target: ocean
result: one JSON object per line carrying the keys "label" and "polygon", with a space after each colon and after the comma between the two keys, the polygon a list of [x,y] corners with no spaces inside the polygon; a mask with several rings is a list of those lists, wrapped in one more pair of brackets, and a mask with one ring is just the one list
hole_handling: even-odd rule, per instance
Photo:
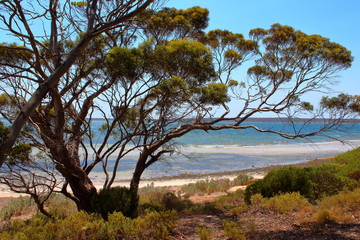
{"label": "ocean", "polygon": [[[237,170],[264,167],[270,165],[276,165],[296,163],[313,159],[331,157],[356,147],[360,146],[360,123],[344,123],[336,131],[328,132],[329,137],[317,136],[306,138],[301,138],[293,140],[284,138],[274,134],[268,133],[261,133],[253,129],[239,130],[228,129],[219,131],[211,131],[207,132],[200,130],[195,130],[180,138],[176,139],[176,144],[179,151],[171,155],[164,155],[162,159],[148,168],[142,176],[146,178],[169,176],[173,176],[183,174],[201,174],[232,171]],[[139,152],[133,152],[121,159],[117,174],[117,179],[122,180],[131,178]],[[277,122],[248,122],[247,125],[252,124],[260,128],[271,129],[275,131],[281,130],[291,132],[294,128],[287,123]],[[94,142],[102,140],[102,135],[98,130],[104,121],[100,120],[92,121],[92,128],[94,132]],[[102,167],[100,165],[95,168],[91,177],[98,180],[101,178]],[[313,131],[319,129],[321,123],[310,123],[303,131]],[[115,163],[115,155],[109,158],[107,169],[111,171]],[[295,131],[303,127],[302,123],[295,123]],[[110,139],[109,143],[115,142],[115,139]]]}

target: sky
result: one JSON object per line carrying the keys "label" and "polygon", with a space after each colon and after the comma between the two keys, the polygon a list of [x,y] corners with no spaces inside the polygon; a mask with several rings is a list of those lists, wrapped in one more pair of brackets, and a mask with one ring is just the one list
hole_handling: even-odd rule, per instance
{"label": "sky", "polygon": [[[352,52],[354,59],[352,67],[338,74],[338,83],[332,87],[336,91],[343,92],[354,95],[360,95],[360,0],[168,0],[166,7],[187,8],[194,6],[199,6],[209,9],[210,13],[210,20],[208,30],[217,29],[226,29],[236,33],[241,33],[247,38],[249,30],[256,28],[261,28],[268,29],[272,24],[277,23],[284,25],[288,25],[307,34],[318,34],[342,45]],[[314,96],[314,99],[319,99],[319,96]],[[242,76],[236,76],[241,79]]]}

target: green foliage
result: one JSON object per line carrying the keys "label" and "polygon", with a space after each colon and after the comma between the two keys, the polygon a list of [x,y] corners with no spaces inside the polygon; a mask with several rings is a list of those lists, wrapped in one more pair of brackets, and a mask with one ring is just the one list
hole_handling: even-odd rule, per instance
{"label": "green foliage", "polygon": [[78,211],[75,202],[65,196],[66,195],[53,193],[50,197],[46,202],[45,205],[48,209],[48,211],[54,218],[63,219],[72,214]]}
{"label": "green foliage", "polygon": [[189,213],[200,214],[204,214],[208,215],[213,214],[219,214],[220,210],[219,209],[214,202],[203,202],[205,203],[201,203],[193,204],[190,208],[186,209],[185,208],[185,212]]}
{"label": "green foliage", "polygon": [[212,239],[211,234],[211,229],[209,228],[203,227],[199,227],[196,229],[199,234],[200,240],[210,240]]}
{"label": "green foliage", "polygon": [[156,47],[154,54],[154,60],[153,64],[154,69],[160,69],[165,72],[186,79],[187,84],[191,87],[199,86],[199,84],[202,84],[211,80],[216,76],[213,67],[212,56],[209,49],[206,46],[199,42],[186,39],[181,40],[174,40],[170,41],[165,45],[160,45]]}
{"label": "green foliage", "polygon": [[84,239],[126,239],[133,240],[150,239],[157,240],[168,239],[171,232],[175,226],[174,222],[178,216],[173,212],[162,212],[164,213],[151,212],[142,218],[131,219],[126,217],[121,213],[117,212],[110,214],[106,222],[99,215],[93,214],[88,214],[84,212],[77,212],[63,219],[58,219],[52,220],[41,215],[35,215],[27,221],[23,222],[18,220],[12,221],[10,225],[0,233],[0,239],[36,239],[41,240]]}
{"label": "green foliage", "polygon": [[301,107],[305,110],[310,111],[314,110],[314,109],[313,105],[309,102],[301,102]]}
{"label": "green foliage", "polygon": [[287,193],[278,195],[266,200],[262,202],[261,206],[265,209],[281,213],[285,213],[290,212],[299,211],[306,207],[311,205],[306,199],[297,192],[293,192],[291,193]]}
{"label": "green foliage", "polygon": [[193,7],[185,10],[181,9],[169,8],[165,8],[162,10],[156,12],[149,9],[144,11],[135,18],[140,21],[138,24],[142,27],[147,37],[155,37],[159,41],[167,40],[170,36],[171,37],[178,39],[191,36],[195,36],[207,27],[208,23],[208,19],[209,11],[205,8],[197,7]]}
{"label": "green foliage", "polygon": [[176,76],[172,76],[171,78],[163,80],[159,85],[152,90],[151,95],[153,96],[152,99],[161,99],[166,100],[164,104],[173,104],[180,103],[186,101],[192,97],[193,92],[189,88],[185,80],[180,77]]}
{"label": "green foliage", "polygon": [[179,212],[189,208],[193,205],[189,200],[176,195],[172,192],[165,188],[155,188],[152,184],[140,189],[140,202],[139,211],[140,213],[148,211],[158,211],[175,210]]}
{"label": "green foliage", "polygon": [[282,193],[286,193],[297,192],[313,201],[327,195],[332,195],[344,189],[350,188],[350,189],[356,186],[356,182],[340,173],[340,169],[338,166],[325,164],[325,165],[316,166],[304,168],[291,168],[286,167],[271,171],[262,179],[247,187],[245,193],[245,202],[250,203],[251,196],[257,193],[261,193],[262,196],[267,197],[272,197]]}
{"label": "green foliage", "polygon": [[13,64],[17,65],[20,63],[31,59],[33,55],[31,51],[25,47],[19,46],[15,43],[9,44],[5,43],[1,43],[0,46],[0,62],[4,64]]}
{"label": "green foliage", "polygon": [[137,209],[138,203],[138,196],[133,193],[128,189],[124,187],[115,187],[107,189],[102,189],[98,194],[93,196],[91,200],[91,212],[99,213],[106,220],[109,214],[115,212],[122,212],[125,216],[132,217],[135,213]]}
{"label": "green foliage", "polygon": [[254,29],[250,31],[250,37],[263,45],[265,51],[262,59],[256,62],[257,65],[249,69],[249,74],[255,79],[267,79],[273,82],[280,83],[288,81],[292,79],[294,70],[312,69],[317,68],[320,62],[323,68],[344,69],[350,67],[353,59],[350,52],[344,47],[336,43],[330,42],[329,39],[316,35],[308,35],[300,31],[297,31],[291,27],[278,24],[273,24],[269,30],[259,29]]}
{"label": "green foliage", "polygon": [[242,185],[246,185],[254,179],[253,177],[246,174],[241,174],[237,176],[233,181],[233,185],[239,186]]}
{"label": "green foliage", "polygon": [[228,92],[228,88],[225,84],[221,83],[217,83],[211,82],[206,86],[202,87],[202,94],[200,98],[200,102],[202,103],[214,105],[219,105],[230,101],[230,98],[227,93]]}
{"label": "green foliage", "polygon": [[[21,141],[21,137],[20,137],[17,142],[12,148],[9,152],[6,161],[6,163],[10,165],[21,162],[26,162],[30,161],[31,146],[29,143],[23,142]],[[7,128],[1,120],[0,123],[0,141],[4,141],[5,137],[6,138],[9,131],[8,126]],[[1,102],[1,98],[0,96],[0,100]]]}
{"label": "green foliage", "polygon": [[244,240],[246,239],[242,227],[241,223],[232,221],[230,220],[223,220],[222,224],[225,232],[225,235],[231,240]]}
{"label": "green foliage", "polygon": [[169,192],[165,194],[164,194],[161,200],[161,202],[164,206],[166,210],[171,210],[182,211],[185,209],[189,208],[192,204],[189,200],[185,199],[182,199],[174,194],[174,193]]}
{"label": "green foliage", "polygon": [[208,180],[202,180],[195,183],[193,183],[187,184],[181,187],[181,190],[184,194],[189,195],[200,194],[210,194],[214,192],[223,191],[225,191],[229,189],[231,185],[231,183],[229,179],[217,179],[219,180],[211,179],[212,180],[206,179]]}
{"label": "green foliage", "polygon": [[144,64],[146,60],[142,49],[137,49],[135,48],[131,49],[123,47],[113,47],[109,52],[106,57],[107,61],[107,67],[110,74],[115,78],[119,79],[124,78],[129,81],[137,81],[143,72]]}
{"label": "green foliage", "polygon": [[359,170],[360,170],[360,148],[356,148],[356,149],[351,150],[344,153],[335,157],[333,161],[336,165],[341,166],[341,168],[345,175],[346,174],[350,174]]}
{"label": "green foliage", "polygon": [[261,193],[262,196],[267,197],[272,197],[276,195],[281,193],[292,192],[299,192],[303,195],[307,190],[307,178],[303,173],[302,169],[298,168],[282,168],[275,170],[271,171],[262,179],[257,181],[246,188],[245,193],[245,201],[250,203],[250,197],[257,193]]}
{"label": "green foliage", "polygon": [[341,168],[337,166],[333,165],[324,165],[311,167],[309,173],[309,191],[307,195],[303,195],[312,200],[321,198],[322,197],[332,195],[337,193],[342,190],[349,189],[353,189],[357,185],[356,181],[345,176],[341,172]]}
{"label": "green foliage", "polygon": [[360,211],[359,207],[360,201],[360,189],[358,188],[353,191],[343,191],[335,195],[326,197],[322,199],[318,203],[311,211],[307,211],[306,215],[303,219],[301,223],[302,225],[306,225],[311,228],[316,230],[322,227],[326,224],[330,222],[345,223],[352,223],[356,219],[360,217]]}
{"label": "green foliage", "polygon": [[34,202],[30,197],[25,197],[21,196],[12,200],[1,209],[0,214],[0,219],[10,219],[11,217],[20,215],[35,211],[36,207],[35,203]]}
{"label": "green foliage", "polygon": [[328,98],[330,97],[323,97],[321,101],[321,105],[325,108],[331,109],[342,110],[349,110],[355,113],[360,113],[360,96],[358,95],[350,95],[342,93],[343,94],[340,94],[336,97]]}
{"label": "green foliage", "polygon": [[243,190],[240,190],[236,191],[220,197],[216,199],[215,204],[217,208],[222,210],[229,209],[240,206],[241,207],[247,207],[243,205],[244,192]]}
{"label": "green foliage", "polygon": [[151,212],[141,218],[137,218],[132,220],[123,216],[121,213],[115,213],[109,215],[108,223],[108,239],[132,239],[136,240],[147,239],[159,240],[164,239],[169,239],[169,235],[175,226],[174,222],[177,218],[176,212]]}

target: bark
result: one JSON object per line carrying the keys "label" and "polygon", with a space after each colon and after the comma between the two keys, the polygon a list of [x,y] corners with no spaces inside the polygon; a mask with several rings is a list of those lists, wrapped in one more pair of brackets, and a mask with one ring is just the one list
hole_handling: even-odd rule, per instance
{"label": "bark", "polygon": [[135,172],[134,170],[133,176],[131,180],[130,187],[130,189],[132,193],[137,195],[142,174],[144,171],[146,167],[145,163],[146,159],[147,158],[143,155],[145,154],[141,154],[141,155],[136,165]]}
{"label": "bark", "polygon": [[[0,144],[0,168],[7,157],[6,156],[14,145],[23,127],[36,108],[37,108],[45,97],[49,90],[57,85],[61,78],[70,68],[82,53],[91,40],[103,32],[111,28],[114,28],[123,22],[135,16],[148,7],[154,0],[148,0],[143,3],[138,3],[138,7],[134,10],[122,16],[114,18],[114,20],[102,25],[97,28],[94,28],[95,24],[95,14],[97,6],[97,1],[94,1],[91,7],[92,16],[89,17],[88,30],[76,47],[69,53],[67,59],[60,65],[56,69],[39,87],[34,93],[27,103],[24,104],[15,120],[10,128],[7,138]],[[24,17],[23,19],[25,26],[28,26]],[[32,34],[30,27],[27,33]],[[33,47],[34,51],[38,50],[35,45]],[[36,64],[40,64],[38,60]]]}
{"label": "bark", "polygon": [[73,195],[74,196],[76,200],[76,204],[79,211],[82,210],[88,212],[92,211],[91,210],[91,204],[90,206],[91,197],[98,193],[93,183],[87,174],[80,168],[75,168],[71,170],[63,168],[58,166],[58,169],[60,173],[64,176],[72,191]]}

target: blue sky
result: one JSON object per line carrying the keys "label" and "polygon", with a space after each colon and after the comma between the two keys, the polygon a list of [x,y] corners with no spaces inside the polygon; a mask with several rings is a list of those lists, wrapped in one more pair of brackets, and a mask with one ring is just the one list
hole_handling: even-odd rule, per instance
{"label": "blue sky", "polygon": [[351,68],[343,72],[339,73],[338,84],[333,86],[333,90],[360,95],[360,0],[220,0],[168,0],[167,7],[185,8],[197,6],[208,8],[210,12],[210,17],[209,30],[214,29],[226,29],[238,33],[242,33],[246,38],[249,31],[254,28],[269,28],[272,24],[277,23],[284,25],[288,25],[307,34],[318,34],[342,45],[351,51],[354,57],[354,61]]}

